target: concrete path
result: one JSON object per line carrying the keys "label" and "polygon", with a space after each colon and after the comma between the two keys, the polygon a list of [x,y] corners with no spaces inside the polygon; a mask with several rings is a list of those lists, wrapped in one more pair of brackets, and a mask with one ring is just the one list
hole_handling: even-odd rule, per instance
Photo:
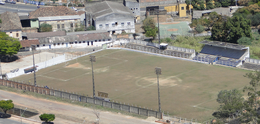
{"label": "concrete path", "polygon": [[[45,113],[51,113],[55,114],[56,118],[54,121],[55,124],[77,124],[85,122],[84,124],[96,121],[96,117],[94,113],[93,114],[93,109],[73,105],[49,100],[36,98],[31,96],[28,96],[10,92],[0,90],[0,99],[12,99],[14,103],[15,104],[33,109],[39,111],[39,115],[37,115],[30,118],[35,120],[40,121],[39,116],[40,114]],[[100,111],[100,124],[156,124],[154,120],[145,120],[124,115],[108,112],[104,111]]]}

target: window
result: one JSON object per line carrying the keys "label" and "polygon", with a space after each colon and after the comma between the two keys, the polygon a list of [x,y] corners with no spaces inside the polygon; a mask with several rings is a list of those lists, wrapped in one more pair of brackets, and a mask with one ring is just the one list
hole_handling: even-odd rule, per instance
{"label": "window", "polygon": [[16,37],[19,37],[19,33],[16,33]]}
{"label": "window", "polygon": [[104,25],[100,24],[99,27],[102,28],[103,26]]}
{"label": "window", "polygon": [[57,25],[57,29],[60,29],[60,25],[58,23]]}
{"label": "window", "polygon": [[121,26],[124,26],[124,23],[121,23]]}
{"label": "window", "polygon": [[131,9],[132,11],[132,8]]}
{"label": "window", "polygon": [[131,23],[129,22],[127,22],[127,25],[131,25]]}
{"label": "window", "polygon": [[73,28],[73,23],[69,24],[71,25],[71,28]]}
{"label": "window", "polygon": [[42,45],[45,46],[45,44]]}
{"label": "window", "polygon": [[64,43],[61,44],[64,45]]}
{"label": "window", "polygon": [[60,45],[60,43],[57,43],[57,45]]}
{"label": "window", "polygon": [[101,41],[100,39],[99,42]]}
{"label": "window", "polygon": [[75,41],[75,44],[77,44],[77,41]]}
{"label": "window", "polygon": [[138,10],[138,8],[135,9]]}
{"label": "window", "polygon": [[97,40],[94,41],[97,42]]}
{"label": "window", "polygon": [[115,25],[118,25],[117,21],[116,23],[115,21]]}
{"label": "window", "polygon": [[106,24],[106,27],[109,27],[109,24]]}
{"label": "window", "polygon": [[184,10],[184,7],[181,7],[181,10]]}
{"label": "window", "polygon": [[64,29],[64,24],[62,24],[62,29]]}
{"label": "window", "polygon": [[39,45],[36,46],[39,47]]}
{"label": "window", "polygon": [[110,39],[107,40],[110,41]]}
{"label": "window", "polygon": [[116,24],[112,23],[112,27],[115,27],[115,25]]}
{"label": "window", "polygon": [[85,41],[82,42],[85,43]]}
{"label": "window", "polygon": [[81,44],[81,41],[79,41],[79,44]]}
{"label": "window", "polygon": [[105,39],[102,40],[105,41]]}
{"label": "window", "polygon": [[57,43],[52,44],[55,46],[56,44]]}

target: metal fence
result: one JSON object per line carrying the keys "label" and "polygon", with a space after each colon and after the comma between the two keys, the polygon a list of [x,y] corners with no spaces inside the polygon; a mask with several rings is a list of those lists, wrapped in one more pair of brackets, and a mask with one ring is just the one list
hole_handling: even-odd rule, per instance
{"label": "metal fence", "polygon": [[62,91],[51,88],[53,89],[51,89],[39,86],[37,86],[35,87],[34,85],[26,84],[20,82],[1,79],[0,80],[0,85],[14,88],[27,91],[34,92],[40,94],[53,96],[62,98],[63,99],[68,99],[70,100],[82,102],[89,103],[102,106],[105,107],[119,110],[131,113],[133,113],[145,116],[152,116],[161,119],[162,117],[162,113],[150,109],[138,107],[136,106],[113,102],[103,101],[105,100],[94,99],[94,98],[81,95],[74,93],[70,93],[66,91]]}

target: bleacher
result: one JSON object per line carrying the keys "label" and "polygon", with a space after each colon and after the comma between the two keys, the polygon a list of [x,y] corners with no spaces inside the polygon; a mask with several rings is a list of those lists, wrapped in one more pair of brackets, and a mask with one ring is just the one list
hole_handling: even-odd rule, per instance
{"label": "bleacher", "polygon": [[243,63],[242,68],[244,68],[254,70],[260,70],[260,65],[259,64],[247,63]]}
{"label": "bleacher", "polygon": [[205,45],[201,51],[200,53],[212,55],[225,57],[229,58],[240,59],[246,52],[246,50],[239,50],[226,48],[213,46]]}
{"label": "bleacher", "polygon": [[203,41],[199,43],[205,44],[203,48],[199,54],[195,57],[192,59],[194,60],[216,64],[234,67],[237,67],[241,65],[242,64],[242,60],[244,60],[246,59],[244,58],[249,56],[249,48],[241,45],[223,42],[215,41]]}
{"label": "bleacher", "polygon": [[237,67],[240,62],[242,61],[237,59],[223,58],[224,57],[220,58],[217,62],[216,60],[216,64],[225,65],[226,66]]}
{"label": "bleacher", "polygon": [[146,46],[133,43],[127,43],[125,46],[125,48],[133,49],[143,51],[154,53],[162,54],[172,56],[184,58],[191,58],[192,53],[182,52],[184,51],[170,50],[169,49],[163,50],[156,48],[158,47],[150,46]]}
{"label": "bleacher", "polygon": [[204,54],[199,54],[192,59],[195,60],[203,62],[207,62],[212,63],[216,61],[217,61],[218,57],[216,56]]}

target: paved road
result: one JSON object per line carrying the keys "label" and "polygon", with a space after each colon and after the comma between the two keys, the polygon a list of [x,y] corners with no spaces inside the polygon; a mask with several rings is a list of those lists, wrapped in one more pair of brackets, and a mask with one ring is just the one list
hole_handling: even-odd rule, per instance
{"label": "paved road", "polygon": [[[61,118],[58,120],[54,119],[54,123],[61,124],[59,123],[66,124],[70,122],[79,123],[83,123],[84,119],[89,122],[93,122],[97,119],[96,118],[95,114],[93,114],[93,109],[90,109],[85,107],[77,106],[69,104],[58,102],[56,102],[44,99],[39,99],[34,97],[18,94],[0,90],[0,99],[12,99],[14,103],[15,104],[23,106],[34,109],[40,112],[41,113],[51,113],[55,114],[56,118]],[[153,121],[149,121],[132,117],[119,114],[117,114],[109,112],[101,111],[100,114],[100,123],[105,124],[157,124]],[[33,119],[40,121],[38,116],[37,114],[34,119],[32,116],[32,120]]]}
{"label": "paved road", "polygon": [[6,3],[5,5],[0,5],[0,14],[6,12],[4,11],[18,12],[19,15],[24,15],[28,13],[37,9],[36,5],[22,4],[19,3],[15,4]]}
{"label": "paved road", "polygon": [[[0,118],[0,124],[21,124],[21,122],[22,121],[18,121],[10,119],[6,119]],[[29,124],[27,123],[26,123],[22,122],[22,124]]]}

